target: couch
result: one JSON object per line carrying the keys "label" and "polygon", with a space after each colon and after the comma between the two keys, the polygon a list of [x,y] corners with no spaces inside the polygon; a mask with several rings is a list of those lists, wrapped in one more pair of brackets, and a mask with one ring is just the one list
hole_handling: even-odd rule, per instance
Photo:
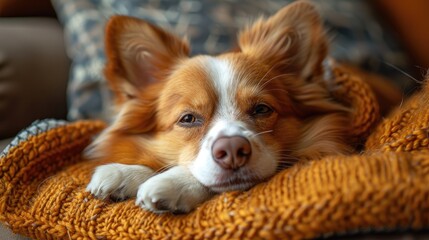
{"label": "couch", "polygon": [[56,19],[52,7],[48,1],[35,0],[29,4],[25,1],[0,1],[0,117],[0,149],[3,149],[17,133],[36,119],[51,118],[65,119],[67,110],[66,97],[66,89],[70,65],[70,61],[65,51],[62,27]]}

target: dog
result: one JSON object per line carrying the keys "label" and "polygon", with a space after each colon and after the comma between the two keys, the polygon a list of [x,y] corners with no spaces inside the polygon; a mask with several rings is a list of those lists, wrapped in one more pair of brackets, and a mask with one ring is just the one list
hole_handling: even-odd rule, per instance
{"label": "dog", "polygon": [[326,83],[326,66],[328,43],[320,16],[312,3],[299,1],[286,6],[269,18],[260,18],[239,33],[237,49],[217,56],[199,55],[190,58],[188,42],[160,28],[142,20],[126,16],[112,16],[106,27],[105,43],[107,59],[105,74],[114,96],[117,113],[115,120],[86,150],[86,157],[110,163],[96,168],[86,189],[98,198],[108,198],[123,199],[136,197],[136,205],[156,213],[168,212],[188,213],[215,194],[228,191],[245,190],[272,177],[279,170],[298,162],[334,154],[347,154],[354,150],[348,143],[351,109],[333,98]]}

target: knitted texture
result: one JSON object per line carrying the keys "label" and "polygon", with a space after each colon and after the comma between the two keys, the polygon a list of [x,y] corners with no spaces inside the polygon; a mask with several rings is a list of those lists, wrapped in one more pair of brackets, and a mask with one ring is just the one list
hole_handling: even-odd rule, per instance
{"label": "knitted texture", "polygon": [[[133,199],[115,203],[96,199],[85,190],[94,168],[104,162],[82,160],[80,154],[93,135],[104,127],[100,122],[77,122],[55,128],[30,138],[9,150],[6,156],[0,159],[1,172],[0,199],[0,221],[4,222],[15,232],[37,239],[230,239],[267,239],[310,238],[351,232],[374,230],[387,231],[397,229],[421,229],[429,226],[429,153],[427,145],[428,135],[423,133],[429,126],[427,105],[429,96],[429,87],[425,87],[422,91],[400,107],[379,125],[369,137],[366,153],[350,156],[331,156],[315,161],[303,162],[280,172],[268,181],[260,184],[247,191],[222,193],[204,203],[191,213],[183,215],[164,214],[160,215],[148,212],[135,205]],[[353,114],[361,119],[352,121],[357,129],[353,130],[357,138],[368,133],[378,116],[376,103],[373,96],[359,79],[354,77],[348,83],[345,74],[337,96],[346,96],[357,99],[346,100],[357,110]]]}
{"label": "knitted texture", "polygon": [[417,152],[429,149],[429,85],[428,83],[423,86],[422,93],[414,95],[406,102],[393,111],[390,117],[383,120],[374,133],[367,139],[366,146],[367,151],[391,151],[400,152],[404,151],[411,152]]}
{"label": "knitted texture", "polygon": [[351,73],[338,64],[333,70],[335,85],[336,86],[333,92],[334,97],[335,97],[346,104],[352,107],[353,110],[352,115],[352,120],[350,132],[354,142],[359,142],[366,137],[367,137],[370,131],[379,118],[379,112],[380,110],[375,97],[368,85],[358,76]]}

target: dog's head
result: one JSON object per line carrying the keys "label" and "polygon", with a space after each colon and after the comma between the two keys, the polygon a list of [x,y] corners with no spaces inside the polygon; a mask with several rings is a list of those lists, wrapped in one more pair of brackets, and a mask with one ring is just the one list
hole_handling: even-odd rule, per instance
{"label": "dog's head", "polygon": [[[217,192],[239,189],[245,189],[270,176],[281,166],[290,164],[300,159],[316,158],[326,154],[348,152],[344,139],[348,121],[347,109],[333,100],[323,81],[322,61],[326,58],[327,43],[319,16],[314,7],[306,2],[297,2],[285,7],[268,19],[260,19],[241,32],[238,37],[238,50],[216,56],[202,56],[188,57],[189,47],[186,41],[144,21],[126,16],[115,16],[108,22],[106,34],[106,46],[108,62],[105,72],[110,85],[114,93],[119,113],[113,124],[104,135],[115,136],[129,136],[116,144],[137,146],[126,151],[144,151],[164,165],[185,164],[200,182]],[[105,141],[99,141],[95,143],[102,146]],[[115,137],[110,137],[108,141],[115,141]]]}

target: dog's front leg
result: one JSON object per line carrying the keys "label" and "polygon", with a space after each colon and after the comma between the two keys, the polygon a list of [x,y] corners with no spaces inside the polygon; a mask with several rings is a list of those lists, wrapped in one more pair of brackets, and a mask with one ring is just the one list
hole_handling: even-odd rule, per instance
{"label": "dog's front leg", "polygon": [[138,165],[129,165],[116,163],[99,166],[95,169],[90,182],[87,186],[86,190],[98,198],[104,199],[105,198],[112,198],[116,200],[123,200],[131,197],[135,197],[138,189],[141,184],[154,175],[154,171],[146,166]]}
{"label": "dog's front leg", "polygon": [[176,213],[186,213],[192,210],[197,206],[211,197],[213,193],[196,179],[186,167],[182,166],[175,166],[164,172],[154,176],[142,184],[140,186],[137,195],[136,204],[145,209],[158,213],[170,211]]}

